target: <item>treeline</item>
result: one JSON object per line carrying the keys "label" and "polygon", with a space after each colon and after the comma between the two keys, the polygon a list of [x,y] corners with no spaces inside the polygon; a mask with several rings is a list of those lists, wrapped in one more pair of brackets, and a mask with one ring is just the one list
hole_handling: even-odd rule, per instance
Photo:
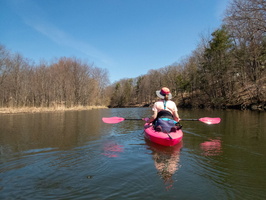
{"label": "treeline", "polygon": [[181,106],[191,107],[193,106],[206,107],[239,107],[244,108],[251,105],[261,106],[264,110],[266,106],[266,0],[232,0],[228,6],[223,20],[223,24],[209,36],[202,37],[199,45],[188,57],[179,63],[175,63],[157,70],[151,70],[145,75],[132,79],[124,79],[117,82],[108,88],[111,95],[110,107],[116,107],[150,104],[156,97],[154,92],[164,86],[166,86],[170,88],[177,103]]}
{"label": "treeline", "polygon": [[109,83],[108,72],[104,69],[99,68],[75,58],[68,58],[64,57],[56,60],[49,64],[45,62],[35,65],[23,57],[19,54],[13,54],[2,45],[0,45],[0,107],[55,107],[60,106],[64,107],[83,106],[105,105],[108,104],[108,98],[105,94],[104,90]]}

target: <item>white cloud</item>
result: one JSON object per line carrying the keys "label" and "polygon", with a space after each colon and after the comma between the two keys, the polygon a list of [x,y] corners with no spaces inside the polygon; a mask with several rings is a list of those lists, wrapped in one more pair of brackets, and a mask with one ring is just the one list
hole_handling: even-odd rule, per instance
{"label": "white cloud", "polygon": [[15,9],[16,13],[20,16],[24,23],[48,38],[55,43],[61,46],[71,48],[84,54],[97,63],[97,61],[105,65],[109,65],[113,63],[110,58],[102,52],[96,48],[89,44],[84,41],[77,39],[73,37],[63,30],[56,26],[52,23],[48,21],[48,17],[44,10],[33,1],[29,0],[12,0],[12,4]]}

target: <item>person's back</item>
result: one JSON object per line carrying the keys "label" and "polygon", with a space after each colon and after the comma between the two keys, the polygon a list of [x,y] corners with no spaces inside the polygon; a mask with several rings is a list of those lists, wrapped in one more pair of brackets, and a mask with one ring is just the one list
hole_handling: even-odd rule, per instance
{"label": "person's back", "polygon": [[179,117],[177,112],[177,108],[175,102],[171,101],[172,95],[169,89],[165,87],[164,86],[161,90],[157,91],[156,92],[157,96],[162,99],[161,100],[156,102],[155,103],[152,109],[154,113],[152,117],[150,118],[149,122],[153,122],[154,125],[156,130],[159,131],[167,132],[174,131],[175,125],[179,120]]}
{"label": "person's back", "polygon": [[157,110],[158,113],[163,110],[167,110],[167,111],[171,112],[172,115],[176,110],[177,112],[177,108],[176,105],[173,101],[169,100],[161,100],[156,102],[155,103],[153,107],[153,111],[154,109],[158,109]]}

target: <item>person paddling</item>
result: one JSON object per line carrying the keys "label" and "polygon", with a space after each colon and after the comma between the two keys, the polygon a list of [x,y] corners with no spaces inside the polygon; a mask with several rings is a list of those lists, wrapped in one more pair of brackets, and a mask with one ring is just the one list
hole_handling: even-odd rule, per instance
{"label": "person paddling", "polygon": [[153,115],[145,122],[149,123],[153,123],[156,131],[160,131],[167,132],[167,133],[177,131],[175,130],[182,127],[180,126],[176,126],[180,119],[178,114],[178,110],[176,104],[171,100],[170,99],[172,98],[172,94],[171,94],[169,89],[170,88],[164,87],[160,90],[156,91],[156,95],[162,100],[160,100],[154,103],[152,110],[153,110]]}

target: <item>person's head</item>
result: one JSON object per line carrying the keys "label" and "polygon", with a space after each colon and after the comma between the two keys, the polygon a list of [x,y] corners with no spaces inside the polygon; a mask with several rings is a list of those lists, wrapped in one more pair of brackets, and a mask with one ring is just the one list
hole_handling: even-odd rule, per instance
{"label": "person's head", "polygon": [[164,87],[162,88],[161,89],[161,90],[156,91],[157,96],[162,99],[167,100],[171,99],[172,98],[172,94],[170,92],[169,88],[165,87]]}

